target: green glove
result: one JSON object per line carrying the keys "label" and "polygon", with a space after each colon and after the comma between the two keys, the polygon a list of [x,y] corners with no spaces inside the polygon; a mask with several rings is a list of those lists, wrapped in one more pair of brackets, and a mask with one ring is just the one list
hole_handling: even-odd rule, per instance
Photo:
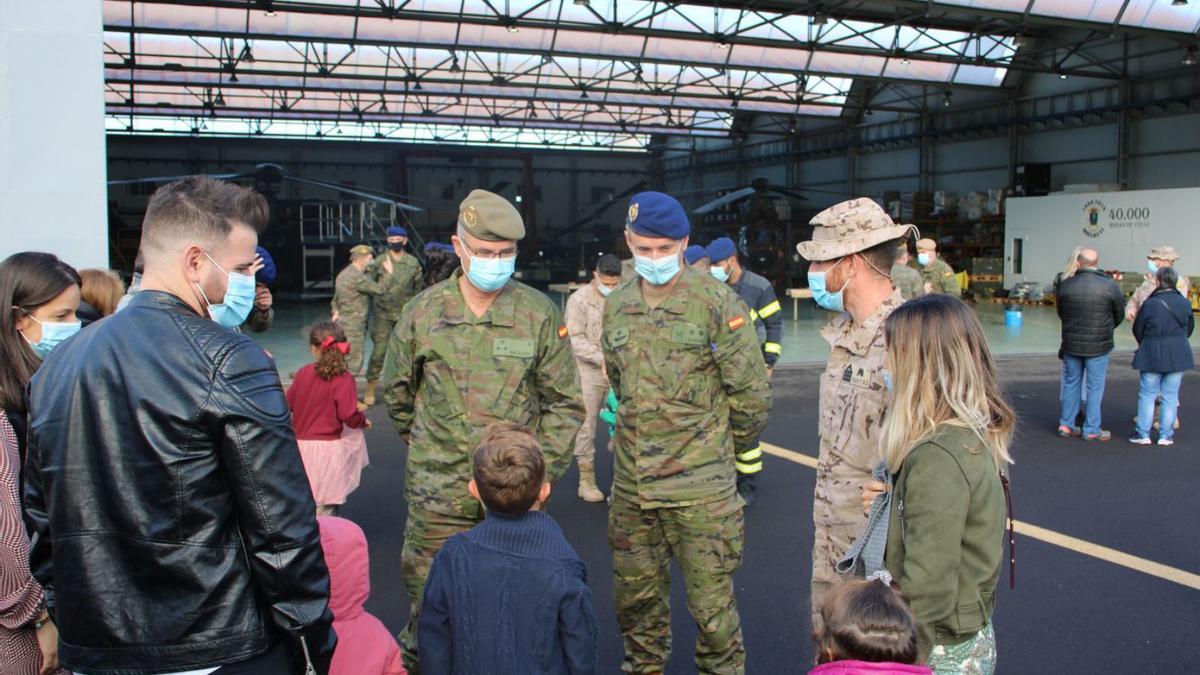
{"label": "green glove", "polygon": [[606,398],[605,405],[598,414],[599,418],[609,426],[610,436],[615,433],[616,417],[618,405],[618,401],[614,391],[610,388]]}

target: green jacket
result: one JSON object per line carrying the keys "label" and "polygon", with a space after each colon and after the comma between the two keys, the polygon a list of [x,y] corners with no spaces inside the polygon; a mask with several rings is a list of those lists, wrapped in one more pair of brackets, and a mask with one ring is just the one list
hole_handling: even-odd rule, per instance
{"label": "green jacket", "polygon": [[962,295],[954,270],[949,264],[938,258],[929,265],[921,268],[920,272],[924,282],[930,283],[933,292],[953,295],[957,297]]}
{"label": "green jacket", "polygon": [[380,284],[381,292],[373,301],[377,319],[392,321],[398,320],[406,303],[419,293],[423,285],[423,270],[415,256],[408,252],[398,260],[392,258],[393,272],[389,275],[382,264],[391,256],[390,251],[385,251],[375,258],[375,280]]}
{"label": "green jacket", "polygon": [[543,294],[517,281],[508,282],[483,317],[476,317],[467,306],[458,283],[463,273],[459,268],[449,279],[429,288],[408,303],[390,339],[388,351],[395,364],[395,374],[384,392],[395,426],[408,445],[405,489],[408,503],[433,512],[475,518],[483,517],[479,504],[465,489],[472,476],[471,458],[485,428],[498,420],[531,426],[543,448],[548,482],[558,481],[569,465],[575,436],[586,414],[566,328],[557,307]]}
{"label": "green jacket", "polygon": [[893,285],[899,290],[904,301],[907,301],[925,294],[923,286],[924,280],[920,272],[912,268],[905,265],[895,264],[891,270]]}
{"label": "green jacket", "polygon": [[925,662],[934,644],[958,644],[971,638],[992,619],[997,585],[1004,558],[1006,503],[998,469],[983,444],[971,430],[944,424],[931,439],[916,446],[905,460],[895,478],[884,566],[907,594],[918,623],[919,661]]}
{"label": "green jacket", "polygon": [[359,271],[354,265],[348,265],[335,278],[335,293],[331,303],[331,311],[339,314],[343,323],[348,325],[359,324],[365,326],[370,308],[372,296],[377,296],[384,288],[373,280],[371,271]]}
{"label": "green jacket", "polygon": [[652,310],[643,299],[639,277],[622,282],[606,300],[602,343],[609,379],[619,403],[612,446],[614,457],[614,493],[645,508],[676,507],[708,503],[732,497],[736,489],[734,451],[748,449],[767,422],[772,399],[769,381],[752,320],[745,305],[731,289],[705,273],[686,266],[671,295]]}

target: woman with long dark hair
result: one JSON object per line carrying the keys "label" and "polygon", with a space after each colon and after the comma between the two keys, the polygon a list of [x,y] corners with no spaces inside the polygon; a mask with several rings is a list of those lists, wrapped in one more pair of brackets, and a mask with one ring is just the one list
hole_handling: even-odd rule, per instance
{"label": "woman with long dark hair", "polygon": [[80,302],[81,279],[74,269],[49,253],[23,252],[10,257],[0,264],[0,335],[0,599],[0,672],[16,675],[38,675],[57,672],[57,630],[46,609],[42,588],[32,576],[29,567],[29,541],[22,517],[20,492],[28,409],[27,388],[40,363],[58,345],[80,329],[75,314]]}
{"label": "woman with long dark hair", "polygon": [[[1195,320],[1190,302],[1177,288],[1179,277],[1173,267],[1161,267],[1156,272],[1157,289],[1142,303],[1132,330],[1139,345],[1132,364],[1134,369],[1140,371],[1140,384],[1135,432],[1130,442],[1141,445],[1150,445],[1151,425],[1158,423],[1158,446],[1169,446],[1173,443],[1181,383],[1185,372],[1195,367],[1193,353],[1189,340],[1195,328]],[[1156,410],[1157,400],[1161,400],[1161,406]],[[1161,420],[1154,419],[1160,410]]]}

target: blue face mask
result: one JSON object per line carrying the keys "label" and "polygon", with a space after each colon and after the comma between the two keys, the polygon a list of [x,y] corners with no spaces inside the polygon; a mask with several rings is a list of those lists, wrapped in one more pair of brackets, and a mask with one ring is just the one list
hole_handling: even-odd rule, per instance
{"label": "blue face mask", "polygon": [[55,348],[79,332],[81,328],[81,322],[42,322],[28,313],[28,317],[41,325],[42,333],[40,340],[35,343],[25,338],[32,349],[42,360],[46,359]]}
{"label": "blue face mask", "polygon": [[466,274],[470,283],[483,292],[494,292],[500,289],[506,284],[513,274],[515,269],[516,256],[494,259],[471,256],[469,269]]}
{"label": "blue face mask", "polygon": [[714,265],[710,268],[710,273],[714,278],[723,283],[727,282],[729,278],[729,272],[722,267]]}
{"label": "blue face mask", "polygon": [[678,274],[680,270],[679,250],[672,254],[656,259],[649,257],[634,255],[635,269],[639,275],[649,283],[656,286],[666,284]]}
{"label": "blue face mask", "polygon": [[837,292],[830,292],[826,287],[826,274],[840,263],[841,259],[834,266],[823,272],[815,272],[810,270],[807,275],[809,287],[813,294],[814,301],[820,306],[828,310],[840,313],[844,311],[843,293],[850,280]]}
{"label": "blue face mask", "polygon": [[256,294],[256,284],[254,276],[225,271],[206,251],[205,256],[219,269],[227,274],[228,279],[226,292],[222,303],[215,304],[211,303],[200,286],[196,284],[208,306],[210,317],[219,324],[228,328],[235,328],[240,326],[244,323],[252,308]]}
{"label": "blue face mask", "polygon": [[1148,260],[1148,267],[1151,274],[1156,274],[1158,270],[1157,264],[1152,260]]}
{"label": "blue face mask", "polygon": [[917,257],[919,265],[924,266],[928,266],[931,261],[931,256],[927,253],[919,253]]}

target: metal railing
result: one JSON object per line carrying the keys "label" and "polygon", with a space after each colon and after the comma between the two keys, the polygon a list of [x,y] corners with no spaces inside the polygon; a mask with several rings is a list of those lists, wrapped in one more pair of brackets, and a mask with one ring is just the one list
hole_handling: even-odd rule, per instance
{"label": "metal railing", "polygon": [[386,228],[397,224],[397,208],[395,204],[364,200],[357,201],[305,202],[300,205],[300,215],[302,238],[306,244],[325,244],[380,241],[386,237]]}

